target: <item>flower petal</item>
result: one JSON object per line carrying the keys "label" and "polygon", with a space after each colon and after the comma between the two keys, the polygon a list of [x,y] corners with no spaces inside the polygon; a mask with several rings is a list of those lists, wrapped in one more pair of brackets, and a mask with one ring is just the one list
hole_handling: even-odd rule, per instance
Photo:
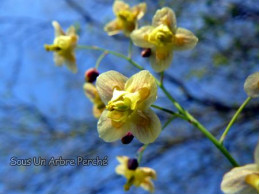
{"label": "flower petal", "polygon": [[244,84],[244,89],[248,96],[254,98],[258,97],[259,95],[259,72],[256,72],[248,76]]}
{"label": "flower petal", "polygon": [[182,50],[193,49],[196,45],[198,41],[198,38],[190,31],[186,29],[182,28],[177,28],[177,29],[173,43],[175,51],[176,50]]}
{"label": "flower petal", "polygon": [[122,30],[122,27],[116,18],[115,20],[113,20],[107,24],[104,28],[104,32],[105,30],[108,34],[110,36],[117,34]]}
{"label": "flower petal", "polygon": [[153,191],[154,193],[154,185],[151,179],[156,179],[156,172],[152,169],[148,167],[141,167],[137,169],[135,173],[135,178],[134,185],[136,186],[140,186],[146,190],[152,193]]}
{"label": "flower petal", "polygon": [[123,90],[124,88],[125,83],[127,79],[128,78],[116,71],[109,71],[104,73],[103,73],[98,76],[96,82],[96,86],[99,94],[103,102],[107,105],[108,101],[109,101],[112,99],[113,93],[114,88],[117,88],[119,90]]}
{"label": "flower petal", "polygon": [[156,12],[153,18],[152,24],[156,27],[162,24],[167,25],[172,32],[174,33],[176,30],[176,17],[174,12],[171,8],[165,7]]}
{"label": "flower petal", "polygon": [[66,35],[70,36],[77,35],[76,32],[76,30],[74,26],[70,26],[67,30]]}
{"label": "flower petal", "polygon": [[102,113],[98,122],[98,129],[99,137],[105,141],[108,142],[112,142],[122,138],[128,131],[129,133],[129,123],[122,123],[120,124],[113,121],[109,118],[108,119],[108,115],[109,111],[105,110]]}
{"label": "flower petal", "polygon": [[66,35],[65,34],[60,25],[57,21],[53,21],[52,24],[55,30],[55,37],[62,35]]}
{"label": "flower petal", "polygon": [[144,70],[134,75],[130,78],[128,79],[125,85],[125,90],[132,93],[137,92],[139,92],[141,98],[139,101],[141,102],[137,102],[138,106],[138,108],[142,110],[147,108],[156,100],[157,96],[157,87],[155,79],[152,74],[148,71],[146,70]]}
{"label": "flower petal", "polygon": [[85,94],[90,100],[93,104],[95,100],[97,95],[98,95],[98,93],[96,88],[92,83],[88,83],[88,82],[84,84],[83,87]]}
{"label": "flower petal", "polygon": [[152,49],[152,53],[150,57],[150,62],[153,69],[157,72],[161,72],[167,69],[170,65],[172,61],[173,57],[173,53],[172,49],[169,49],[161,47],[157,47]]}
{"label": "flower petal", "polygon": [[127,165],[129,158],[126,156],[117,156],[117,160],[118,160],[120,164],[116,167],[116,170],[115,170],[117,174],[121,175],[125,175],[125,173],[127,170]]}
{"label": "flower petal", "polygon": [[128,10],[130,9],[129,5],[120,0],[115,0],[114,4],[113,5],[113,11],[115,15],[117,15],[119,11]]}
{"label": "flower petal", "polygon": [[233,194],[233,193],[238,194],[257,193],[257,192],[255,189],[245,182],[245,179],[247,175],[256,173],[257,172],[258,174],[258,169],[256,164],[250,164],[240,167],[233,168],[233,169],[224,175],[221,185],[221,189],[224,193]]}
{"label": "flower petal", "polygon": [[154,46],[152,44],[148,42],[148,37],[149,33],[155,28],[152,26],[145,26],[141,28],[133,31],[130,36],[134,44],[139,47],[144,48],[150,48]]}
{"label": "flower petal", "polygon": [[143,111],[141,111],[139,110],[133,117],[132,119],[133,123],[131,129],[132,134],[141,142],[145,144],[151,143],[155,141],[155,140],[159,135],[161,131],[161,124],[159,119],[155,113],[150,109],[147,110]]}
{"label": "flower petal", "polygon": [[63,56],[60,55],[55,52],[54,53],[54,61],[57,67],[58,66],[62,66],[63,65],[65,60]]}
{"label": "flower petal", "polygon": [[144,15],[146,13],[147,7],[146,3],[141,3],[131,8],[132,11],[135,16],[136,16],[137,20],[141,19]]}
{"label": "flower petal", "polygon": [[65,57],[64,55],[65,63],[66,65],[69,69],[70,70],[74,73],[78,72],[77,71],[77,68],[75,54],[73,53],[67,53]]}

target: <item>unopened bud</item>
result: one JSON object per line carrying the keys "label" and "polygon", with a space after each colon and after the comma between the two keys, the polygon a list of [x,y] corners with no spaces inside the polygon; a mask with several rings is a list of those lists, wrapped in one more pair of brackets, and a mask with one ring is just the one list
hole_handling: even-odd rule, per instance
{"label": "unopened bud", "polygon": [[149,48],[145,49],[143,49],[141,53],[141,56],[144,57],[150,57],[151,53],[151,49]]}
{"label": "unopened bud", "polygon": [[88,82],[93,83],[99,75],[99,73],[95,68],[92,68],[88,69],[85,73],[85,81]]}
{"label": "unopened bud", "polygon": [[121,140],[122,144],[127,144],[131,143],[134,137],[132,133],[130,132],[128,132],[124,137],[123,136]]}
{"label": "unopened bud", "polygon": [[128,164],[127,165],[129,170],[136,170],[138,166],[138,163],[137,159],[133,158],[128,160]]}

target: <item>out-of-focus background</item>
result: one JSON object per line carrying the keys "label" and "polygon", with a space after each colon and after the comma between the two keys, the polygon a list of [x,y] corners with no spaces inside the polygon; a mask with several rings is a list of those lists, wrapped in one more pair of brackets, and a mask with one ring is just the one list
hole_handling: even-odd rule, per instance
{"label": "out-of-focus background", "polygon": [[[124,155],[135,157],[137,149],[143,145],[136,140],[128,145],[122,145],[120,141],[113,143],[106,143],[99,138],[96,128],[97,121],[92,114],[92,104],[85,96],[82,88],[85,70],[95,65],[96,60],[101,53],[97,51],[77,50],[78,74],[73,74],[64,67],[55,67],[52,54],[45,51],[42,45],[52,43],[54,36],[52,21],[57,20],[65,29],[73,24],[77,26],[81,45],[95,45],[127,54],[128,40],[122,35],[110,37],[103,31],[103,26],[114,17],[112,10],[113,0],[62,0],[58,1],[48,0],[0,0],[0,7],[0,69],[0,138],[1,142],[0,153],[0,193],[123,193],[124,178],[115,174],[114,170],[117,164],[116,155]],[[194,0],[144,0],[148,6],[148,12],[140,22],[140,25],[150,24],[155,11],[164,6],[170,6],[176,13],[178,26],[189,29],[199,37],[199,42],[194,50],[182,52],[176,52],[172,66],[166,71],[165,84],[173,96],[219,138],[230,119],[239,106],[247,97],[243,89],[243,83],[248,75],[258,70],[258,20],[259,8],[256,0]],[[158,139],[144,151],[142,166],[148,166],[156,170],[158,177],[155,182],[155,193],[221,193],[220,184],[224,173],[231,169],[231,165],[219,151],[197,129],[177,118],[163,131]],[[253,162],[253,152],[258,140],[258,100],[254,99],[246,108],[230,131],[224,144],[234,157],[241,165]],[[9,165],[11,157],[24,158],[38,157],[47,158],[51,157],[74,158],[81,156],[90,158],[101,157],[108,156],[108,166],[58,166],[18,166],[14,167]],[[113,69],[129,76],[139,71],[125,61],[109,54],[101,63],[99,71],[103,72]],[[133,59],[158,76],[151,68],[147,59],[140,58],[140,49],[134,47]],[[160,90],[155,104],[175,110],[172,105]],[[169,119],[169,114],[156,111],[163,123]],[[147,193],[140,188],[132,187],[128,193]],[[127,1],[132,5],[141,1]]]}

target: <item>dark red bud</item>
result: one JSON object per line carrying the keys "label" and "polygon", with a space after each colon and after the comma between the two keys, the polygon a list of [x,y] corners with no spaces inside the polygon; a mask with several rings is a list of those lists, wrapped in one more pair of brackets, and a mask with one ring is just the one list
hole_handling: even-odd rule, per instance
{"label": "dark red bud", "polygon": [[132,170],[136,170],[138,166],[138,162],[137,159],[133,158],[134,159],[129,159],[128,162],[127,167],[128,165],[128,169]]}
{"label": "dark red bud", "polygon": [[150,57],[151,55],[151,49],[149,48],[145,49],[143,49],[141,53],[141,56],[144,57]]}
{"label": "dark red bud", "polygon": [[99,73],[95,68],[92,68],[88,69],[85,73],[85,81],[88,82],[93,83],[99,75]]}
{"label": "dark red bud", "polygon": [[131,143],[134,137],[132,133],[130,132],[128,132],[124,137],[123,136],[121,140],[122,144],[127,144]]}

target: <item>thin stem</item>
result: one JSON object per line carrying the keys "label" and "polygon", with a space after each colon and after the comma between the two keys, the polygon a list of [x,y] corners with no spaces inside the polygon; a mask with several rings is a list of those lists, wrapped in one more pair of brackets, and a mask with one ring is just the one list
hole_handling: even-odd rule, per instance
{"label": "thin stem", "polygon": [[[183,119],[186,120],[196,127],[213,143],[225,156],[230,162],[233,166],[239,166],[239,165],[227,150],[206,128],[181,106],[171,95],[166,89],[163,84],[164,83],[160,83],[156,78],[156,82],[168,98],[178,110],[180,113]],[[78,49],[89,49],[93,50],[106,51],[109,53],[118,57],[126,60],[131,64],[137,68],[141,70],[144,70],[144,68],[138,64],[128,57],[120,53],[94,46],[77,46]],[[142,157],[140,157],[139,162],[140,162]],[[153,106],[155,109],[154,105]],[[147,147],[146,145],[145,148]]]}
{"label": "thin stem", "polygon": [[171,116],[173,117],[169,118],[163,126],[162,129],[163,130],[177,117],[175,116]]}
{"label": "thin stem", "polygon": [[143,153],[149,144],[145,144],[139,149],[138,154],[138,160],[139,166],[141,164],[141,160],[142,160]]}
{"label": "thin stem", "polygon": [[230,129],[235,122],[239,115],[245,107],[250,101],[253,98],[249,97],[242,103],[242,104],[236,112],[230,121],[223,133],[219,141],[222,145],[223,144],[224,140]]}
{"label": "thin stem", "polygon": [[164,73],[164,72],[165,71],[161,72],[160,83],[161,86],[163,86]]}
{"label": "thin stem", "polygon": [[108,53],[118,57],[124,59],[137,68],[141,70],[144,70],[144,68],[136,63],[132,60],[126,56],[120,53],[113,51],[102,48],[95,46],[94,46],[79,45],[78,44],[77,49],[83,49],[94,50],[106,52],[105,51]]}
{"label": "thin stem", "polygon": [[132,50],[133,44],[131,38],[129,42],[128,53],[128,58],[131,59],[132,57]]}
{"label": "thin stem", "polygon": [[161,107],[157,105],[153,105],[155,104],[151,105],[151,107],[155,108],[162,111],[166,112],[176,117],[183,118],[181,119],[186,119],[184,116],[171,110]]}
{"label": "thin stem", "polygon": [[98,69],[99,66],[104,57],[109,53],[105,51],[99,56],[99,57],[96,62],[95,68]]}

